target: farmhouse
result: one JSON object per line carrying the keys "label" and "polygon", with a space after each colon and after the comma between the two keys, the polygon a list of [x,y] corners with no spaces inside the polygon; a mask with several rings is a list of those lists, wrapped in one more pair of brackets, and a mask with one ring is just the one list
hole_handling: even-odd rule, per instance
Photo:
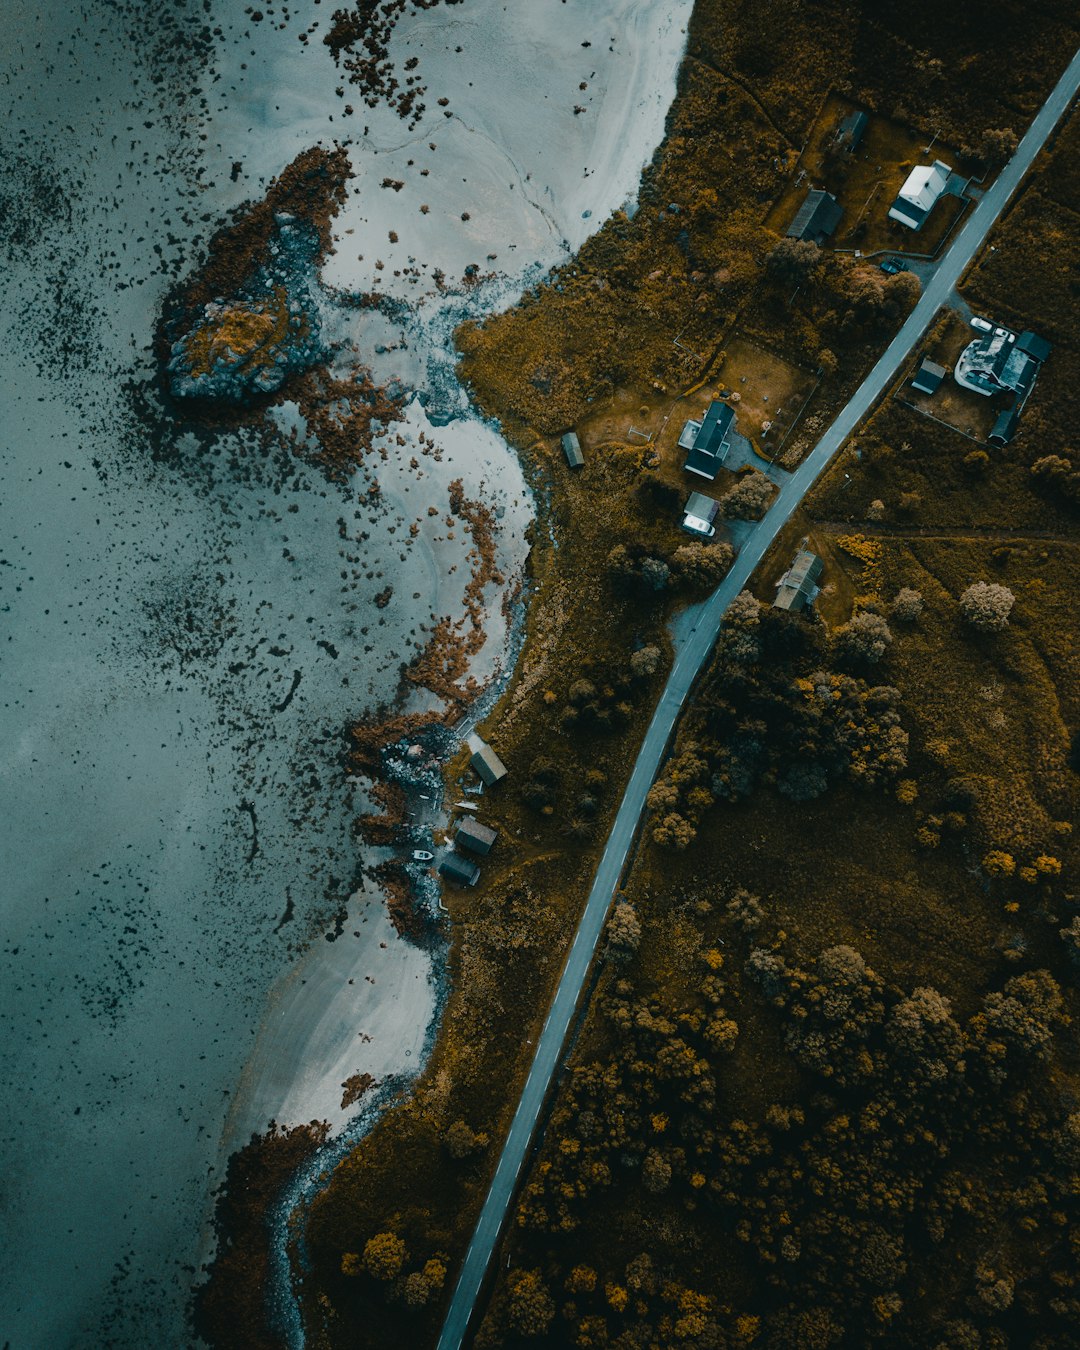
{"label": "farmhouse", "polygon": [[787,230],[786,237],[809,242],[822,246],[834,232],[842,215],[842,208],[834,196],[822,190],[810,190]]}
{"label": "farmhouse", "polygon": [[461,820],[454,839],[455,848],[462,849],[483,856],[488,854],[499,836],[497,831],[468,817]]}
{"label": "farmhouse", "polygon": [[940,386],[947,372],[945,368],[939,364],[924,357],[918,371],[912,381],[912,390],[929,395],[934,394]]}
{"label": "farmhouse", "polygon": [[888,213],[888,217],[916,231],[921,229],[935,204],[943,193],[952,171],[950,166],[939,160],[930,166],[919,166],[912,170]]}
{"label": "farmhouse", "polygon": [[710,480],[714,479],[730,448],[730,437],[734,421],[734,413],[731,407],[719,401],[713,401],[701,421],[688,420],[685,424],[678,443],[680,447],[688,452],[684,465],[685,470]]}
{"label": "farmhouse", "polygon": [[1049,354],[1050,345],[1032,333],[1025,333],[1019,342],[1015,334],[998,326],[991,333],[968,344],[957,361],[954,377],[961,386],[988,397],[998,393],[1011,391],[1025,398],[1033,385],[1042,359]]}
{"label": "farmhouse", "polygon": [[812,604],[820,589],[816,583],[823,570],[823,560],[804,547],[800,549],[791,566],[777,583],[777,594],[772,607],[791,612],[798,612]]}
{"label": "farmhouse", "polygon": [[681,528],[695,535],[710,537],[715,534],[715,519],[719,511],[719,502],[702,493],[695,491],[688,497],[684,510],[684,517]]}
{"label": "farmhouse", "polygon": [[471,752],[470,767],[486,786],[493,786],[508,774],[506,767],[492,748],[478,736],[472,734],[467,741]]}
{"label": "farmhouse", "polygon": [[439,864],[439,873],[459,885],[468,886],[474,886],[480,877],[480,869],[477,864],[455,853],[448,853]]}
{"label": "farmhouse", "polygon": [[561,444],[569,467],[574,469],[582,467],[585,463],[578,436],[573,432],[568,432],[561,437]]}

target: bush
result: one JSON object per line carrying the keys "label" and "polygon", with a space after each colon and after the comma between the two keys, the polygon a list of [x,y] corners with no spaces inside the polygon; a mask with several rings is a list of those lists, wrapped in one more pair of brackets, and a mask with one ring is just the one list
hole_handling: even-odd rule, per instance
{"label": "bush", "polygon": [[658,592],[663,590],[668,584],[670,570],[667,564],[661,560],[649,557],[642,560],[640,568],[640,578],[646,588]]}
{"label": "bush", "polygon": [[983,632],[1000,632],[1008,625],[1009,617],[1015,601],[1013,593],[1006,587],[995,583],[975,582],[964,591],[959,600],[960,614],[971,627]]}
{"label": "bush", "polygon": [[773,496],[773,484],[764,474],[756,469],[742,478],[721,500],[721,508],[725,517],[739,519],[760,520],[764,515]]}
{"label": "bush", "polygon": [[842,653],[851,659],[873,663],[880,661],[893,641],[893,636],[884,617],[872,611],[864,610],[855,614],[849,623],[837,630],[837,637]]}
{"label": "bush", "polygon": [[693,589],[701,591],[711,590],[717,586],[729,569],[734,557],[734,550],[727,543],[706,544],[699,541],[680,546],[672,556],[671,562],[678,580]]}
{"label": "bush", "polygon": [[890,610],[891,616],[898,621],[908,623],[914,622],[920,615],[924,607],[924,600],[920,591],[907,587],[902,587],[898,592],[892,603]]}
{"label": "bush", "polygon": [[638,680],[648,678],[655,674],[659,667],[660,661],[660,649],[654,645],[648,645],[631,654],[629,664],[631,675]]}
{"label": "bush", "polygon": [[364,1268],[376,1279],[387,1282],[395,1279],[399,1275],[408,1255],[403,1240],[393,1233],[382,1232],[369,1239],[364,1248],[363,1257]]}

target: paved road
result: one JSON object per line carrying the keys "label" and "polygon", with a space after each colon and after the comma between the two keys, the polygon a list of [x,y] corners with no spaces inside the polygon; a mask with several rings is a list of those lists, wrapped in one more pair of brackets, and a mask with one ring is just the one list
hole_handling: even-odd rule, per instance
{"label": "paved road", "polygon": [[696,624],[683,642],[647,732],[615,820],[536,1051],[530,1072],[461,1271],[438,1343],[438,1350],[460,1350],[482,1283],[532,1141],[541,1107],[559,1062],[573,1015],[654,779],[688,693],[715,643],[724,611],[741,590],[783,526],[853,430],[890,383],[973,257],[1080,86],[1079,51],[1029,128],[1016,153],[982,199],[954,241],[914,310],[840,415],[797,471],[786,481],[771,508],[743,545],[729,574],[697,615]]}

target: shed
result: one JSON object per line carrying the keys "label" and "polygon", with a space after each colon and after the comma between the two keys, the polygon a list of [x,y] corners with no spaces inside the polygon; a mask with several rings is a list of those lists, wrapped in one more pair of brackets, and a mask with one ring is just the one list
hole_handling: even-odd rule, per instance
{"label": "shed", "polygon": [[834,233],[842,215],[842,207],[833,195],[823,190],[810,190],[786,232],[786,237],[815,243],[820,246]]}
{"label": "shed", "polygon": [[1045,339],[1028,330],[1024,330],[1016,341],[1016,349],[1026,354],[1041,363],[1047,359],[1052,349],[1051,344]]}
{"label": "shed", "polygon": [[733,409],[728,405],[717,400],[712,402],[701,421],[688,420],[679,439],[679,446],[688,451],[684,466],[685,470],[710,480],[714,479],[728,452],[730,437],[735,417]]}
{"label": "shed", "polygon": [[584,464],[584,457],[577,434],[573,432],[566,432],[561,439],[562,448],[570,468],[581,468]]}
{"label": "shed", "polygon": [[488,854],[498,838],[497,831],[467,816],[460,822],[454,838],[455,847],[483,856]]}
{"label": "shed", "polygon": [[469,859],[465,858],[458,854],[451,852],[446,855],[440,863],[438,869],[440,874],[459,885],[468,886],[474,886],[481,875],[479,866]]}
{"label": "shed", "polygon": [[852,152],[858,148],[862,141],[867,127],[869,118],[866,112],[857,111],[844,118],[840,123],[837,132],[838,139],[845,140],[848,151]]}
{"label": "shed", "polygon": [[470,767],[486,786],[492,786],[506,776],[507,769],[493,749],[478,736],[471,736],[468,741],[471,752]]}
{"label": "shed", "polygon": [[715,532],[714,522],[719,510],[719,502],[705,494],[696,491],[691,493],[685,505],[682,526],[684,530],[700,536],[711,537]]}
{"label": "shed", "polygon": [[997,416],[988,438],[989,442],[999,446],[1009,445],[1015,434],[1020,416],[1020,399],[1011,407],[1004,410]]}
{"label": "shed", "polygon": [[787,572],[782,576],[777,584],[777,594],[772,607],[796,613],[811,604],[818,594],[817,582],[823,570],[823,560],[806,548],[801,548]]}
{"label": "shed", "polygon": [[945,367],[924,357],[918,371],[912,382],[912,388],[918,392],[930,395],[934,394],[940,386],[947,372]]}

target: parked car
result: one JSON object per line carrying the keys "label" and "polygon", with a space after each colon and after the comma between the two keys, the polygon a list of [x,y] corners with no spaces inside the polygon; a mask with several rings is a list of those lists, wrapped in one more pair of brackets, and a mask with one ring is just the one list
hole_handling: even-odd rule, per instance
{"label": "parked car", "polygon": [[986,319],[978,316],[973,316],[969,322],[971,328],[988,333],[993,331],[994,325]]}
{"label": "parked car", "polygon": [[899,259],[893,258],[889,258],[880,263],[880,270],[889,275],[893,275],[910,270],[909,265]]}

